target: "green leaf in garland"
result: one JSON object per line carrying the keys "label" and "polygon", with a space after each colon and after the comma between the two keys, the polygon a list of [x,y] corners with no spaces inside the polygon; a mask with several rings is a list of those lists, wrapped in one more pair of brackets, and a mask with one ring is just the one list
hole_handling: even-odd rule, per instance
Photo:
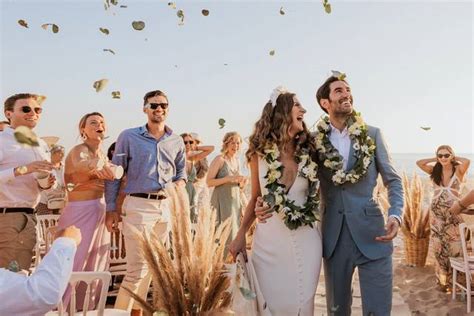
{"label": "green leaf in garland", "polygon": [[133,29],[138,30],[136,31],[140,31],[144,29],[145,27],[145,23],[142,21],[133,21],[132,24]]}
{"label": "green leaf in garland", "polygon": [[27,22],[25,20],[21,19],[22,20],[18,20],[18,24],[26,28],[29,28]]}

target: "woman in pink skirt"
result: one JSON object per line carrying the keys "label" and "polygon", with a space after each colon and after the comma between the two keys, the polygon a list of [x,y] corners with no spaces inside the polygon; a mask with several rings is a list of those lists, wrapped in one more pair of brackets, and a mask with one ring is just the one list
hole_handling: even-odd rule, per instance
{"label": "woman in pink skirt", "polygon": [[[77,250],[74,261],[73,271],[104,271],[108,269],[110,238],[105,226],[105,205],[103,201],[104,187],[104,180],[112,180],[116,175],[116,167],[110,164],[101,149],[106,130],[105,121],[101,113],[93,112],[83,116],[79,123],[79,131],[83,142],[73,148],[66,157],[64,178],[68,191],[68,203],[64,209],[59,220],[58,229],[63,229],[73,224],[81,230],[82,240]],[[94,308],[100,297],[100,288],[98,282],[91,289],[89,309]],[[76,305],[78,309],[82,309],[86,287],[82,283],[76,290]],[[63,298],[64,306],[68,306],[72,290],[68,288]]]}

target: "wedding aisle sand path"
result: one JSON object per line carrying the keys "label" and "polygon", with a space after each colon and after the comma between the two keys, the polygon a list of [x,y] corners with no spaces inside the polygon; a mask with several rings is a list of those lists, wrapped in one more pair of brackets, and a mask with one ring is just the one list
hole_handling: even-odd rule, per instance
{"label": "wedding aisle sand path", "polygon": [[[394,243],[394,253],[393,257],[394,271],[394,282],[393,299],[392,316],[445,316],[470,315],[474,316],[474,311],[466,315],[466,301],[461,299],[459,294],[456,300],[451,300],[451,294],[444,293],[439,290],[436,283],[436,278],[434,273],[433,256],[430,251],[426,266],[422,268],[410,267],[403,262],[404,258],[404,249],[402,237],[398,236]],[[326,304],[324,276],[322,271],[315,300],[315,316],[327,315]],[[359,280],[356,269],[353,285],[353,294],[352,315],[357,316],[362,315],[362,308],[360,296]]]}

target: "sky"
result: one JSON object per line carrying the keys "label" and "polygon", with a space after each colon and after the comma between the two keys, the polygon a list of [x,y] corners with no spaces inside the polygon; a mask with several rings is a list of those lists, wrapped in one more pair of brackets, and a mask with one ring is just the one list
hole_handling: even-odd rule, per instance
{"label": "sky", "polygon": [[[109,126],[106,147],[125,129],[142,125],[147,121],[142,111],[142,98],[147,91],[160,89],[169,96],[170,112],[167,123],[176,132],[198,132],[205,143],[215,145],[218,151],[225,132],[237,130],[245,137],[249,136],[273,88],[281,84],[296,94],[307,111],[305,121],[311,127],[323,113],[315,101],[315,92],[333,70],[344,71],[351,86],[356,110],[361,112],[367,123],[381,128],[392,153],[432,153],[439,144],[451,144],[457,153],[474,153],[473,121],[473,3],[469,1],[332,1],[332,14],[325,13],[321,1],[176,1],[177,10],[168,6],[166,1],[118,1],[127,8],[114,7],[104,11],[103,0],[65,1],[46,1],[0,0],[0,97],[3,101],[10,95],[21,92],[39,93],[47,96],[41,121],[36,129],[39,136],[59,135],[61,144],[69,148],[80,142],[77,127],[80,117],[86,113],[96,111],[103,113]],[[104,78],[110,80],[105,89],[98,93],[93,89],[94,81]],[[45,23],[56,23],[60,29],[57,35],[40,27]],[[145,30],[137,31],[132,28],[132,21],[145,21]],[[184,25],[180,25],[176,13],[181,8],[184,12]],[[121,91],[122,99],[112,99],[111,91]],[[30,28],[23,28],[16,22],[20,19],[26,20]],[[226,119],[225,128],[219,129],[218,118]],[[108,36],[99,31],[100,27],[111,30]],[[209,16],[202,16],[201,9],[209,9]],[[113,49],[115,55],[102,49]],[[285,16],[279,13],[282,6]],[[426,132],[422,127],[432,127]]]}

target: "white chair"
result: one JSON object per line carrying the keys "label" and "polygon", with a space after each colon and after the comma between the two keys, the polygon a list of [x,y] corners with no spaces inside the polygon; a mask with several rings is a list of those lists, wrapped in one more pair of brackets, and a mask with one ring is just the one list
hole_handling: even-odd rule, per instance
{"label": "white chair", "polygon": [[[450,263],[453,270],[453,282],[452,299],[456,299],[456,288],[458,287],[462,290],[460,291],[465,293],[467,298],[467,313],[471,313],[471,296],[473,292],[471,287],[472,277],[472,273],[474,273],[474,257],[471,251],[474,251],[474,225],[467,225],[466,223],[462,223],[459,225],[461,244],[463,253],[462,257],[450,257]],[[464,286],[457,281],[457,276],[458,272],[464,273],[466,280],[466,286]],[[470,244],[470,249],[471,254],[469,253],[466,240],[466,236],[469,236]]]}
{"label": "white chair", "polygon": [[[65,313],[62,301],[58,304],[58,311],[53,311],[46,314],[45,316],[61,315],[77,315],[90,316],[94,315],[101,316],[121,316],[130,315],[130,312],[124,310],[114,309],[105,309],[107,293],[107,289],[112,275],[108,272],[73,272],[69,281],[69,285],[72,287],[69,313]],[[91,284],[97,280],[101,280],[101,292],[99,300],[95,310],[88,310],[88,304],[90,297],[90,292]],[[76,293],[76,286],[82,282],[86,283],[87,287],[83,306],[82,307],[83,311],[79,312],[76,311],[76,303],[75,299]]]}
{"label": "white chair", "polygon": [[[114,287],[115,279],[116,276],[126,275],[126,265],[127,261],[125,244],[122,229],[122,222],[119,222],[118,227],[119,231],[118,233],[112,232],[110,235],[110,264],[109,271],[113,277],[111,285]],[[108,292],[108,296],[116,296],[118,292],[117,288]]]}
{"label": "white chair", "polygon": [[32,266],[30,269],[33,272],[40,262],[42,258],[48,251],[53,241],[57,226],[60,215],[36,215],[37,222],[36,229],[37,241],[34,250],[34,260]]}

